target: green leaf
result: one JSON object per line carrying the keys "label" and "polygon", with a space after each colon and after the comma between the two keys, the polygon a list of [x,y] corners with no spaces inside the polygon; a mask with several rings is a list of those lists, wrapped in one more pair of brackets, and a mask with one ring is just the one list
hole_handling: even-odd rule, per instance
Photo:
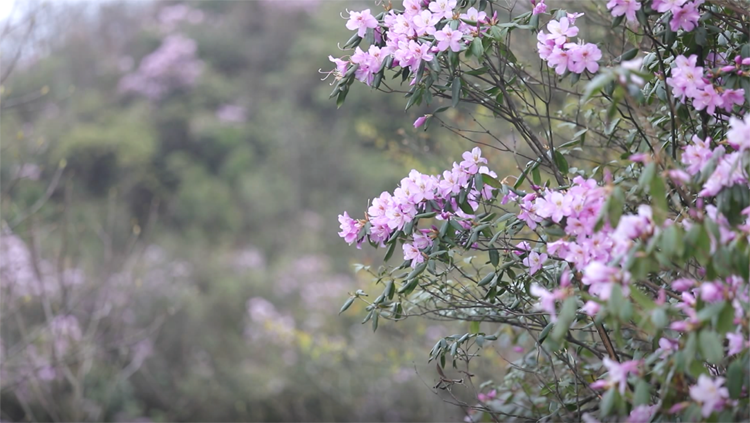
{"label": "green leaf", "polygon": [[668,318],[666,312],[662,308],[658,308],[653,311],[651,315],[651,319],[655,326],[659,329],[666,327],[668,323]]}
{"label": "green leaf", "polygon": [[653,217],[656,224],[660,225],[665,221],[668,211],[666,187],[663,179],[659,177],[655,177],[651,180],[650,187],[650,192],[653,208]]}
{"label": "green leaf", "polygon": [[630,295],[637,304],[647,311],[652,310],[656,308],[656,304],[650,297],[646,296],[643,292],[636,288],[630,290]]}
{"label": "green leaf", "polygon": [[375,312],[372,317],[372,329],[374,333],[376,331],[378,327],[379,313]]}
{"label": "green leaf", "polygon": [[453,79],[452,86],[452,107],[456,108],[460,100],[461,84],[461,80],[458,76]]}
{"label": "green leaf", "polygon": [[384,259],[385,262],[387,262],[392,256],[395,250],[395,248],[397,244],[397,242],[395,242],[388,244],[388,245]]}
{"label": "green leaf", "polygon": [[600,92],[604,87],[612,81],[614,77],[611,73],[605,73],[597,75],[593,80],[587,84],[585,92],[583,97],[581,101],[584,102],[588,100],[596,94]]}
{"label": "green leaf", "polygon": [[426,262],[422,262],[415,268],[409,274],[406,278],[408,280],[414,279],[424,271],[427,265],[427,263]]}
{"label": "green leaf", "polygon": [[348,88],[345,88],[340,91],[337,97],[336,103],[337,107],[338,108],[339,108],[344,104],[346,96],[347,96],[348,92]]}
{"label": "green leaf", "polygon": [[480,329],[480,322],[478,321],[471,321],[470,324],[470,333],[473,334],[478,334]]}
{"label": "green leaf", "polygon": [[713,317],[718,315],[727,304],[723,301],[705,306],[697,313],[697,317],[700,322],[705,322],[711,320]]}
{"label": "green leaf", "polygon": [[564,302],[559,316],[552,334],[552,338],[558,341],[562,339],[566,334],[571,325],[575,319],[577,307],[577,302],[575,297],[569,297]]}
{"label": "green leaf", "polygon": [[636,406],[643,405],[647,405],[651,403],[650,384],[643,379],[639,379],[636,385],[634,394],[633,405]]}
{"label": "green leaf", "polygon": [[482,175],[483,174],[477,173],[474,176],[474,187],[477,191],[481,192],[484,186]]}
{"label": "green leaf", "polygon": [[600,405],[600,417],[604,418],[608,416],[613,411],[616,399],[617,391],[616,389],[609,389],[605,395],[602,398]]}
{"label": "green leaf", "polygon": [[472,41],[469,51],[470,50],[472,56],[473,56],[478,59],[476,60],[481,60],[482,57],[484,53],[484,49],[482,43],[482,39],[478,37]]}
{"label": "green leaf", "polygon": [[554,326],[554,323],[550,322],[541,332],[538,340],[539,344],[542,344],[547,338],[550,332]]}
{"label": "green leaf", "polygon": [[532,179],[534,183],[534,184],[539,186],[542,184],[540,171],[538,166],[532,169]]}
{"label": "green leaf", "polygon": [[750,78],[746,77],[740,80],[740,86],[744,89],[745,97],[746,104],[750,104]]}
{"label": "green leaf", "polygon": [[563,175],[567,174],[569,170],[569,166],[567,161],[561,153],[556,149],[554,152],[554,161],[559,170]]}
{"label": "green leaf", "polygon": [[492,264],[496,269],[499,264],[499,253],[496,249],[491,249],[489,252],[489,259],[491,264]]}
{"label": "green leaf", "polygon": [[664,231],[661,237],[660,248],[670,257],[678,259],[684,255],[685,247],[682,229],[676,225],[669,225]]}
{"label": "green leaf", "polygon": [[638,48],[634,48],[629,50],[624,53],[618,58],[620,60],[615,60],[618,62],[627,61],[632,59],[635,58],[639,51],[639,49]]}
{"label": "green leaf", "polygon": [[612,24],[612,28],[616,28],[618,26],[624,21],[625,15],[621,15],[614,18]]}
{"label": "green leaf", "polygon": [[642,171],[638,181],[638,184],[641,190],[645,193],[649,193],[650,185],[652,180],[656,174],[656,163],[651,162]]}
{"label": "green leaf", "polygon": [[724,307],[719,314],[717,318],[716,328],[720,335],[724,335],[734,329],[734,316],[735,312],[734,308],[731,304],[727,302]]}
{"label": "green leaf", "polygon": [[478,286],[482,286],[486,285],[490,283],[495,276],[496,278],[496,273],[494,272],[489,272],[484,278],[478,282]]}
{"label": "green leaf", "polygon": [[353,303],[356,297],[350,297],[344,304],[341,308],[339,312],[339,316],[341,314],[349,308]]}
{"label": "green leaf", "polygon": [[727,387],[731,399],[739,399],[741,394],[743,383],[747,383],[748,375],[746,366],[742,365],[742,360],[738,359],[732,362],[727,371]]}
{"label": "green leaf", "polygon": [[716,364],[720,363],[724,357],[723,345],[721,337],[716,332],[706,329],[704,329],[700,332],[699,337],[701,352],[704,357],[709,363]]}
{"label": "green leaf", "polygon": [[619,186],[614,188],[610,196],[606,201],[606,206],[607,216],[609,220],[610,225],[614,228],[616,228],[624,211],[625,196],[621,188]]}
{"label": "green leaf", "polygon": [[623,295],[621,286],[617,284],[614,284],[611,290],[610,296],[607,307],[611,311],[614,316],[619,316],[622,307],[625,301]]}
{"label": "green leaf", "polygon": [[503,186],[502,185],[499,180],[498,180],[487,174],[481,174],[481,176],[483,183],[488,185],[494,188],[499,189]]}

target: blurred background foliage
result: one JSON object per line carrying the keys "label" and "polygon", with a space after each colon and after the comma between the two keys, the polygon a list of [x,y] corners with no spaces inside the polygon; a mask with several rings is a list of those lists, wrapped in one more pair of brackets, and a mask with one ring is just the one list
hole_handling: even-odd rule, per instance
{"label": "blurred background foliage", "polygon": [[[377,264],[377,254],[364,250],[354,253],[337,237],[339,212],[365,210],[367,199],[392,188],[411,168],[436,173],[473,145],[434,125],[427,132],[415,131],[410,123],[427,109],[402,113],[403,99],[360,88],[347,98],[347,107],[337,110],[324,73],[334,65],[326,59],[349,34],[339,12],[377,6],[363,2],[268,0],[264,1],[136,2],[18,2],[20,16],[36,16],[31,32],[21,20],[16,31],[2,39],[3,73],[0,120],[2,200],[2,352],[0,420],[189,421],[459,421],[463,411],[446,403],[432,389],[438,377],[426,354],[438,338],[453,333],[449,325],[424,320],[382,325],[376,334],[359,324],[359,311],[336,315],[348,293],[368,286],[369,278],[356,279],[352,263]],[[516,341],[508,336],[486,351],[485,377],[501,377],[504,352]],[[445,116],[466,128],[489,118],[450,110]],[[500,158],[488,149],[484,155],[514,173],[514,158]],[[491,136],[477,132],[475,141],[492,143]],[[8,65],[17,49],[23,51],[11,70]]]}

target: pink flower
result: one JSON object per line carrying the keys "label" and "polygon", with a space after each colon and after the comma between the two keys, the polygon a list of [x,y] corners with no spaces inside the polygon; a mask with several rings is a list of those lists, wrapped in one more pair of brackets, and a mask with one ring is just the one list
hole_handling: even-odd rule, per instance
{"label": "pink flower", "polygon": [[403,2],[404,10],[404,14],[408,16],[414,16],[422,11],[422,0],[404,0]]}
{"label": "pink flower", "polygon": [[335,58],[334,57],[329,55],[329,60],[334,63],[335,63],[336,67],[336,72],[338,72],[339,76],[343,76],[346,73],[349,62],[341,59]]}
{"label": "pink flower", "polygon": [[411,37],[416,34],[416,30],[415,25],[412,20],[408,17],[403,15],[397,15],[393,24],[391,28],[395,34],[402,34],[407,37]]}
{"label": "pink flower", "polygon": [[555,39],[548,34],[543,31],[539,31],[537,35],[537,41],[538,39],[537,48],[539,53],[540,59],[547,60],[557,45]]}
{"label": "pink flower", "polygon": [[420,263],[424,262],[424,257],[422,253],[416,247],[409,243],[405,243],[402,247],[404,254],[404,260],[411,260],[411,267],[414,268]]}
{"label": "pink flower", "polygon": [[580,30],[578,28],[572,25],[567,17],[563,17],[558,21],[553,20],[548,23],[547,28],[550,33],[549,37],[555,41],[557,45],[562,45],[567,42],[567,38],[576,36]]}
{"label": "pink flower", "polygon": [[639,405],[641,406],[634,407],[628,417],[626,423],[649,423],[654,413],[657,409],[659,405],[654,405],[650,406],[646,405]]}
{"label": "pink flower", "polygon": [[452,19],[453,15],[453,10],[456,6],[458,0],[435,0],[429,4],[429,9],[437,16],[441,18]]}
{"label": "pink flower", "polygon": [[370,9],[366,9],[361,12],[351,12],[350,17],[346,25],[347,29],[352,30],[357,30],[360,37],[364,37],[366,32],[368,28],[378,28],[378,22],[371,14]]}
{"label": "pink flower", "polygon": [[744,96],[745,94],[744,89],[725,89],[722,95],[723,104],[723,108],[731,113],[734,105],[743,105],[745,100]]}
{"label": "pink flower", "polygon": [[[534,5],[532,12],[533,15],[536,15],[547,12],[547,6],[544,2],[544,0],[540,0],[537,4]],[[532,4],[534,1],[532,0]]]}
{"label": "pink flower", "polygon": [[416,32],[417,36],[422,36],[426,34],[432,34],[435,30],[434,26],[440,19],[440,17],[433,15],[429,10],[424,10],[419,13],[413,17],[413,22]]}
{"label": "pink flower", "polygon": [[629,374],[637,372],[640,361],[638,360],[632,360],[621,363],[612,360],[607,357],[603,359],[604,366],[608,369],[607,381],[597,381],[596,385],[592,384],[592,388],[609,388],[617,386],[620,393],[624,395],[627,382],[627,378]]}
{"label": "pink flower", "polygon": [[581,309],[581,311],[591,317],[596,316],[599,311],[601,307],[599,304],[593,301],[587,301]]}
{"label": "pink flower", "polygon": [[693,105],[697,111],[705,109],[712,116],[715,112],[715,107],[723,107],[723,100],[721,95],[715,91],[713,85],[706,85],[703,89],[697,92],[693,100]]}
{"label": "pink flower", "polygon": [[540,254],[535,251],[531,251],[527,257],[523,261],[524,265],[530,268],[529,273],[532,275],[539,271],[548,257],[547,254]]}
{"label": "pink flower", "polygon": [[724,296],[723,289],[720,283],[710,282],[705,282],[700,285],[700,293],[701,299],[709,303],[714,303],[723,300]]}
{"label": "pink flower", "polygon": [[438,41],[437,47],[439,51],[444,51],[449,48],[455,52],[459,52],[461,49],[461,42],[463,35],[461,32],[452,29],[446,25],[442,30],[435,32],[434,36],[436,41]]}
{"label": "pink flower", "polygon": [[732,147],[740,151],[750,149],[750,114],[746,114],[742,120],[733,116],[729,118],[729,130],[727,133],[727,140]]}
{"label": "pink flower", "polygon": [[554,67],[555,71],[558,75],[564,74],[567,69],[572,62],[570,54],[570,51],[559,47],[554,47],[554,48],[548,58],[547,58],[549,66]]}
{"label": "pink flower", "polygon": [[479,23],[484,22],[487,18],[486,12],[479,12],[476,8],[472,7],[467,10],[465,14],[460,14],[460,18],[465,20]]}
{"label": "pink flower", "polygon": [[424,43],[419,43],[413,40],[409,40],[409,49],[415,61],[416,67],[422,61],[426,61],[428,62],[432,60],[434,56],[430,53],[430,49],[428,44]]}
{"label": "pink flower", "polygon": [[723,408],[725,400],[729,398],[729,394],[727,388],[722,386],[725,379],[721,377],[714,379],[704,374],[701,374],[696,385],[690,387],[689,392],[692,399],[697,402],[702,404],[702,413],[703,417],[707,417],[711,415],[714,410]]}
{"label": "pink flower", "polygon": [[479,169],[480,163],[487,163],[487,159],[482,157],[481,151],[478,147],[474,147],[470,152],[465,152],[461,155],[464,160],[460,163],[461,168],[465,170],[467,173],[472,175],[477,173]]}
{"label": "pink flower", "polygon": [[[684,149],[684,153],[681,157],[681,162],[688,166],[686,170],[690,175],[694,175],[701,171],[704,165],[713,157],[713,153],[710,147],[711,138],[706,138],[706,140],[702,140],[695,135],[692,137],[692,144],[687,145]],[[732,121],[733,118],[730,118],[730,130],[728,134],[731,133]]]}
{"label": "pink flower", "polygon": [[337,233],[340,237],[344,238],[345,242],[351,245],[355,241],[360,230],[363,226],[362,222],[351,218],[346,211],[343,215],[339,215],[338,219],[340,223],[341,232]]}
{"label": "pink flower", "polygon": [[699,0],[687,3],[679,8],[673,8],[672,11],[673,16],[670,22],[670,27],[672,31],[676,32],[681,28],[688,32],[693,30],[697,25],[700,15],[697,7],[704,2],[702,0]]}
{"label": "pink flower", "polygon": [[542,217],[548,218],[557,223],[561,221],[563,217],[570,215],[572,213],[571,202],[572,198],[557,191],[552,191],[547,193],[544,198],[537,201],[537,214]]}
{"label": "pink flower", "polygon": [[697,95],[697,91],[702,89],[706,84],[703,80],[703,68],[696,66],[697,60],[697,55],[691,55],[690,58],[680,55],[675,60],[676,67],[672,70],[671,76],[666,79],[667,84],[673,89],[673,96],[684,102],[686,96],[691,98]]}
{"label": "pink flower", "polygon": [[568,65],[571,72],[582,74],[584,70],[588,70],[589,72],[594,73],[599,70],[599,65],[597,62],[602,56],[600,49],[594,44],[588,43],[581,46],[577,46],[570,49],[570,57],[571,63]]}
{"label": "pink flower", "polygon": [[624,15],[626,16],[627,20],[631,22],[636,21],[636,11],[641,9],[641,3],[635,0],[610,0],[606,5],[608,9],[610,9],[612,16],[616,17]]}
{"label": "pink flower", "polygon": [[414,128],[418,128],[422,126],[425,122],[426,121],[428,116],[427,115],[417,118],[414,122]]}
{"label": "pink flower", "polygon": [[671,180],[679,185],[680,185],[690,182],[690,176],[687,172],[677,169],[670,169],[667,173]]}
{"label": "pink flower", "polygon": [[654,0],[652,7],[654,9],[660,13],[670,12],[675,10],[679,8],[686,3],[687,0]]}
{"label": "pink flower", "polygon": [[497,391],[493,389],[493,390],[487,393],[488,394],[480,393],[478,395],[478,399],[479,401],[484,403],[491,400],[495,398],[497,394]]}
{"label": "pink flower", "polygon": [[743,335],[740,333],[727,333],[726,337],[729,343],[728,355],[732,355],[740,353],[744,349],[750,347],[750,342],[745,342]]}
{"label": "pink flower", "polygon": [[[621,269],[614,267],[610,267],[598,261],[593,261],[585,267],[583,274],[582,283],[586,285],[590,285],[589,292],[604,300],[608,300],[613,286],[626,280],[626,276]],[[624,295],[626,290],[623,290]]]}
{"label": "pink flower", "polygon": [[530,287],[530,292],[532,295],[540,298],[540,302],[534,307],[549,314],[552,322],[556,322],[557,318],[555,306],[555,302],[558,296],[548,291],[536,283],[532,283]]}
{"label": "pink flower", "polygon": [[660,338],[659,343],[659,350],[662,351],[662,357],[668,356],[673,352],[679,350],[679,341],[673,340],[666,338]]}

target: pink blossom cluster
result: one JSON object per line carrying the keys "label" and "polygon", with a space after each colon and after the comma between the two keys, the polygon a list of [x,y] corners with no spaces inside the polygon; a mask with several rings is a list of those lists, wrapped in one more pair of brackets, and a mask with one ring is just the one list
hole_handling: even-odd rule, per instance
{"label": "pink blossom cluster", "polygon": [[[562,301],[572,294],[571,281],[571,275],[568,269],[565,269],[561,276],[560,287],[550,292],[548,290],[536,283],[532,283],[530,286],[530,293],[534,296],[540,298],[540,302],[536,305],[536,309],[544,311],[550,315],[551,322],[557,322],[557,317],[555,305],[556,301]],[[537,253],[532,251],[529,255]],[[533,269],[530,273],[534,274]],[[525,262],[524,264],[528,266]]]}
{"label": "pink blossom cluster", "polygon": [[727,134],[727,144],[736,151],[728,152],[722,144],[713,149],[711,137],[703,140],[694,135],[691,143],[684,147],[681,162],[686,166],[685,170],[689,176],[693,176],[704,170],[709,162],[714,160],[716,165],[713,171],[704,184],[698,195],[702,197],[711,197],[716,195],[724,189],[737,184],[747,184],[749,179],[742,164],[742,158],[745,151],[750,150],[750,114],[741,119],[733,116],[729,120],[729,130]]}
{"label": "pink blossom cluster", "polygon": [[119,84],[119,91],[125,93],[132,92],[146,97],[152,100],[158,100],[173,90],[190,87],[194,85],[202,71],[204,65],[197,57],[197,45],[195,41],[183,35],[175,34],[166,37],[159,48],[147,56],[143,58],[138,69],[122,78]]}
{"label": "pink blossom cluster", "polygon": [[[565,261],[571,264],[575,270],[582,272],[582,283],[588,287],[588,292],[602,300],[609,299],[613,287],[618,284],[627,296],[630,274],[617,266],[610,265],[612,259],[625,253],[631,248],[636,240],[652,235],[656,230],[653,220],[650,205],[641,205],[636,214],[622,216],[616,228],[612,228],[606,222],[599,231],[595,230],[600,211],[606,200],[608,189],[597,185],[596,181],[577,176],[567,191],[546,190],[521,196],[511,192],[503,200],[503,204],[513,200],[518,203],[520,210],[518,217],[532,229],[544,221],[562,226],[567,237],[547,244],[547,253],[551,256]],[[534,295],[542,298],[538,307],[552,314],[555,305],[550,301],[551,296],[558,300],[564,298],[564,291],[556,291],[551,294],[546,294],[535,288]],[[599,310],[598,303],[589,300],[584,306],[583,311],[594,316]],[[536,273],[538,264],[524,260],[523,264],[530,268],[530,274]],[[565,288],[569,283],[568,276],[561,281],[561,288]]]}
{"label": "pink blossom cluster", "polygon": [[607,378],[604,380],[600,380],[595,382],[590,385],[593,389],[612,388],[616,387],[621,394],[624,394],[627,384],[627,378],[629,374],[638,374],[638,369],[641,364],[639,360],[632,360],[619,363],[607,357],[605,357],[602,362],[607,371]]}
{"label": "pink blossom cluster", "polygon": [[52,299],[57,298],[61,291],[84,283],[85,279],[82,270],[75,268],[65,269],[59,276],[54,265],[46,260],[40,260],[36,264],[29,248],[21,238],[8,232],[0,235],[0,291],[4,297],[14,301],[23,298],[27,300],[36,297],[46,297]]}
{"label": "pink blossom cluster", "polygon": [[[487,14],[472,7],[458,16],[455,11],[458,0],[437,0],[433,1],[413,0],[403,0],[403,12],[397,12],[392,9],[382,17],[382,25],[369,9],[358,12],[350,12],[346,26],[350,30],[357,31],[357,36],[364,37],[368,30],[373,30],[377,46],[372,44],[367,51],[357,48],[352,56],[347,60],[329,57],[336,65],[335,73],[337,77],[344,75],[350,65],[356,65],[355,77],[369,86],[385,60],[389,58],[393,58],[393,66],[399,66],[415,72],[423,61],[432,61],[435,54],[446,51],[458,52],[475,37],[482,36],[483,26],[490,23]],[[454,29],[450,22],[456,22]]]}
{"label": "pink blossom cluster", "polygon": [[653,0],[652,8],[660,13],[671,13],[670,28],[675,33],[680,29],[687,31],[692,31],[697,26],[700,16],[699,6],[704,3],[704,0]]}
{"label": "pink blossom cluster", "polygon": [[185,4],[175,4],[175,5],[162,8],[158,14],[158,20],[163,32],[171,32],[176,29],[179,24],[183,22],[187,22],[191,24],[198,24],[202,22],[204,18],[204,14],[201,10],[193,8]]}
{"label": "pink blossom cluster", "polygon": [[583,14],[568,14],[567,18],[563,17],[559,20],[551,20],[547,25],[548,34],[542,30],[537,35],[537,47],[540,57],[547,62],[549,66],[554,68],[556,73],[561,75],[568,71],[579,74],[587,70],[592,73],[597,72],[599,68],[598,60],[602,57],[601,51],[594,43],[584,43],[580,40],[576,43],[570,42],[570,38],[578,36],[579,28],[575,26],[575,19]]}
{"label": "pink blossom cluster", "polygon": [[216,118],[221,122],[230,124],[233,123],[242,123],[246,121],[247,117],[247,112],[245,107],[239,105],[233,104],[224,104],[217,109],[215,113]]}
{"label": "pink blossom cluster", "polygon": [[296,328],[295,321],[293,316],[279,312],[276,308],[273,303],[262,297],[252,297],[247,302],[247,311],[250,322],[245,329],[245,334],[248,339],[255,341],[270,338],[282,344],[289,344],[294,341]]}
{"label": "pink blossom cluster", "polygon": [[531,3],[533,7],[532,11],[532,15],[536,15],[544,13],[546,13],[547,9],[547,5],[545,4],[545,0],[539,0],[537,3],[537,0],[530,0]]}
{"label": "pink blossom cluster", "polygon": [[[495,189],[485,184],[479,192],[472,182],[475,174],[486,174],[495,179],[497,175],[486,167],[487,160],[482,156],[480,148],[476,147],[468,152],[464,152],[460,163],[453,163],[452,169],[446,170],[440,175],[426,175],[412,169],[408,177],[403,178],[393,193],[384,192],[378,197],[373,199],[364,219],[357,220],[350,217],[347,212],[339,216],[341,232],[338,233],[349,244],[357,242],[358,246],[367,239],[372,243],[383,246],[394,232],[404,229],[419,213],[436,212],[436,219],[443,220],[455,217],[470,221],[474,216],[463,211],[458,204],[458,195],[462,190],[467,191],[467,202],[474,212],[478,209],[480,199],[491,199]],[[403,248],[405,260],[411,260],[413,267],[424,261],[425,257],[422,251],[433,244],[434,229],[420,229],[414,234],[412,243],[404,243]],[[471,226],[467,221],[460,221],[466,228]],[[360,233],[366,225],[370,228],[364,234]]]}
{"label": "pink blossom cluster", "polygon": [[730,89],[716,88],[709,78],[705,77],[703,67],[697,65],[697,55],[692,55],[688,58],[680,54],[675,60],[675,66],[672,70],[671,76],[666,79],[667,84],[672,88],[672,94],[684,104],[687,98],[692,100],[693,107],[697,110],[704,110],[711,115],[715,114],[716,108],[722,108],[728,112],[732,112],[733,106],[744,104],[744,89]]}
{"label": "pink blossom cluster", "polygon": [[[735,313],[735,323],[740,323],[744,316],[744,311],[741,303],[750,301],[750,292],[740,276],[731,276],[724,279],[719,279],[712,281],[700,281],[690,278],[678,278],[671,282],[672,289],[681,293],[681,301],[674,306],[683,312],[686,317],[684,320],[675,321],[670,324],[670,329],[681,332],[690,332],[700,326],[696,308],[699,299],[706,303],[712,304],[725,300],[733,305]],[[728,355],[732,355],[739,352],[744,348],[742,334],[738,339],[736,335],[728,336],[730,342]],[[671,350],[667,344],[659,344],[667,356]]]}
{"label": "pink blossom cluster", "polygon": [[[660,13],[671,13],[670,28],[674,33],[680,29],[690,32],[697,26],[700,16],[699,6],[704,3],[704,0],[654,0],[650,7]],[[607,3],[607,7],[613,17],[625,16],[629,22],[637,22],[636,14],[642,7],[642,2],[635,0],[611,0]]]}

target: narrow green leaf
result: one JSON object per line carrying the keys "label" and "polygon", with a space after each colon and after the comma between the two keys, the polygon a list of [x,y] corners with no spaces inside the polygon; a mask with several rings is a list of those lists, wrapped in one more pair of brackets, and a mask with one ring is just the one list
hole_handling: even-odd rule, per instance
{"label": "narrow green leaf", "polygon": [[458,76],[453,79],[452,88],[452,107],[456,108],[458,104],[460,99],[461,85],[461,80]]}
{"label": "narrow green leaf", "polygon": [[575,319],[577,306],[577,302],[575,297],[569,297],[564,302],[553,332],[552,337],[554,340],[559,341],[564,337],[571,325]]}
{"label": "narrow green leaf", "polygon": [[350,297],[344,304],[342,307],[339,312],[339,316],[341,314],[349,308],[353,303],[355,299],[355,297]]}
{"label": "narrow green leaf", "polygon": [[643,405],[647,405],[651,403],[650,384],[643,379],[639,379],[636,385],[634,395],[633,405],[636,406]]}
{"label": "narrow green leaf", "polygon": [[743,383],[748,384],[748,373],[747,366],[743,366],[742,360],[736,359],[730,365],[727,372],[727,387],[731,399],[739,399],[742,389]]}
{"label": "narrow green leaf", "polygon": [[699,335],[699,342],[702,354],[708,363],[716,364],[720,363],[724,357],[724,354],[722,340],[716,332],[704,328]]}

